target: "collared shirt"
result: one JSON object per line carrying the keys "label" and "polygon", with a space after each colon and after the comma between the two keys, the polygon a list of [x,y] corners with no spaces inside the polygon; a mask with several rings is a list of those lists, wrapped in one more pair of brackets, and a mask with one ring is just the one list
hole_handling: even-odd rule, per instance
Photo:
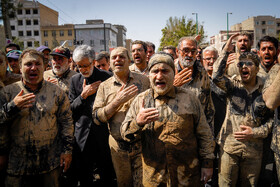
{"label": "collared shirt", "polygon": [[[122,138],[120,132],[120,127],[130,106],[130,105],[135,97],[131,98],[130,100],[123,104],[118,108],[116,113],[108,120],[105,113],[105,107],[113,101],[117,93],[120,89],[122,85],[115,74],[114,75],[114,76],[101,83],[98,90],[95,100],[93,108],[93,118],[95,123],[97,124],[104,123],[108,123],[109,125],[109,129],[110,133],[114,138],[114,139],[118,141],[122,141]],[[130,72],[129,75],[129,79],[126,85],[126,87],[128,87],[134,84],[138,88],[138,92],[140,93],[144,91],[150,87],[149,79],[145,76],[134,72]]]}
{"label": "collared shirt", "polygon": [[[67,95],[56,85],[46,81],[43,81],[40,89],[35,92],[36,100],[34,104],[31,108],[27,108],[20,110],[14,104],[13,100],[18,93],[23,90],[24,94],[31,93],[23,83],[24,82],[20,81],[3,88],[0,93],[6,97],[0,100],[0,104],[1,108],[4,108],[5,118],[4,124],[0,124],[5,126],[5,131],[0,131],[0,139],[10,140],[9,147],[9,159],[7,172],[12,175],[34,175],[48,172],[54,169],[60,165],[60,155],[63,153],[72,153],[73,135],[74,130],[71,110],[69,101]],[[6,141],[0,143],[0,148],[4,149]]]}
{"label": "collared shirt", "polygon": [[235,154],[241,156],[241,155],[252,158],[259,155],[262,150],[262,139],[253,139],[246,141],[239,141],[234,138],[234,132],[241,131],[240,126],[241,125],[251,126],[252,128],[260,125],[254,121],[252,116],[253,116],[252,106],[253,102],[256,98],[262,94],[263,82],[261,78],[257,77],[255,87],[250,91],[247,90],[243,84],[240,75],[229,78],[224,75],[228,53],[223,52],[215,63],[214,65],[213,78],[213,82],[224,91],[226,92],[227,103],[227,107],[226,116],[224,122],[217,138],[217,143],[222,147],[224,151],[230,154]]}
{"label": "collared shirt", "polygon": [[144,71],[142,71],[137,67],[135,63],[129,66],[130,71],[135,72],[148,76],[149,75],[148,64],[145,70],[144,68]]}
{"label": "collared shirt", "polygon": [[74,71],[73,71],[69,69],[60,77],[59,77],[52,71],[54,70],[49,70],[44,72],[44,79],[47,80],[49,78],[53,79],[57,79],[57,85],[65,91],[68,96],[70,84],[70,78],[74,75],[78,73]]}
{"label": "collared shirt", "polygon": [[[180,184],[190,185],[187,181],[192,181],[192,185],[199,184],[200,177],[197,182],[194,177],[200,176],[200,160],[203,168],[212,167],[212,159],[214,159],[214,142],[210,127],[207,123],[204,112],[198,99],[191,90],[173,87],[165,96],[159,96],[150,89],[138,95],[132,103],[121,128],[122,137],[127,141],[136,141],[141,139],[142,149],[143,181],[143,186],[157,186],[162,183],[170,183],[170,186],[177,186]],[[143,127],[138,126],[136,122],[136,118],[139,111],[142,106],[144,100],[144,108],[148,108],[155,107],[159,112],[159,118],[157,121],[147,124]]]}
{"label": "collared shirt", "polygon": [[[214,131],[214,118],[215,110],[211,95],[210,86],[210,79],[207,73],[203,67],[202,67],[198,61],[195,61],[194,65],[193,66],[192,80],[189,82],[181,86],[182,88],[186,88],[192,90],[199,99],[201,103],[204,112],[208,123],[213,133]],[[179,61],[178,62],[176,66],[176,67],[178,71],[179,72],[183,70],[183,68]]]}

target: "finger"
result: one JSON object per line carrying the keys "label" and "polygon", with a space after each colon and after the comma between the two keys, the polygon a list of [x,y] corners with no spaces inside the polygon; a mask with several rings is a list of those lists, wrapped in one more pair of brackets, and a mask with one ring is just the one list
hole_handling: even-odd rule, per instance
{"label": "finger", "polygon": [[22,96],[24,91],[22,90],[16,95],[18,96]]}
{"label": "finger", "polygon": [[83,89],[86,85],[86,79],[84,79],[83,84]]}
{"label": "finger", "polygon": [[159,111],[155,108],[146,108],[145,107],[144,112],[147,113],[155,111]]}
{"label": "finger", "polygon": [[126,85],[124,84],[123,84],[120,89],[119,92],[123,90],[124,89]]}
{"label": "finger", "polygon": [[29,101],[27,100],[34,99],[36,96],[32,93],[28,94],[27,94],[23,96],[22,95],[22,100],[25,101]]}
{"label": "finger", "polygon": [[145,103],[145,99],[143,99],[141,108],[144,109]]}
{"label": "finger", "polygon": [[189,78],[187,79],[186,79],[181,83],[185,84],[191,81],[193,79]]}

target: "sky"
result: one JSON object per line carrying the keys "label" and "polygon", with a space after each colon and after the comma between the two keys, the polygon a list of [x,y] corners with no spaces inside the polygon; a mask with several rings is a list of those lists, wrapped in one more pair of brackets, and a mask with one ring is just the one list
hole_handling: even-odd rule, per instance
{"label": "sky", "polygon": [[162,34],[161,30],[164,28],[169,17],[179,17],[186,16],[187,19],[196,19],[192,13],[198,13],[198,23],[203,25],[207,36],[206,43],[210,37],[218,34],[220,30],[227,30],[227,13],[232,13],[229,17],[229,26],[242,22],[250,17],[262,15],[271,15],[280,18],[280,0],[195,0],[112,0],[37,0],[41,3],[59,12],[59,24],[64,24],[68,23],[77,24],[85,24],[86,20],[95,19],[103,19],[105,23],[117,24],[124,25],[127,29],[127,39],[149,41],[156,45],[156,49],[159,47]]}

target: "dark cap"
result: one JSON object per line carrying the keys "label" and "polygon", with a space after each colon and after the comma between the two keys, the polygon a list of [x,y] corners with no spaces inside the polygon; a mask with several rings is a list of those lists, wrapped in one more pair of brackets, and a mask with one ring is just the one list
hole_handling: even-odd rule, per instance
{"label": "dark cap", "polygon": [[70,51],[69,49],[65,47],[64,47],[61,46],[57,47],[49,54],[53,56],[56,55],[65,57],[69,59],[70,57]]}
{"label": "dark cap", "polygon": [[6,54],[7,58],[8,58],[17,59],[15,60],[19,59],[20,56],[22,52],[18,50],[11,50],[13,51],[10,51]]}
{"label": "dark cap", "polygon": [[50,52],[51,52],[51,49],[47,47],[42,45],[43,46],[38,47],[36,50],[40,52],[44,52],[42,51],[47,50]]}

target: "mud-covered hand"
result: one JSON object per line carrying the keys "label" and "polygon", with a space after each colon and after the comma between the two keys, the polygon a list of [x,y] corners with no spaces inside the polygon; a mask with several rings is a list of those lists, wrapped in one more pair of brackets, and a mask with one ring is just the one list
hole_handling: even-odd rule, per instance
{"label": "mud-covered hand", "polygon": [[24,91],[22,89],[18,94],[13,100],[13,101],[17,107],[21,110],[25,108],[29,108],[32,107],[35,101],[35,95],[32,93],[30,93],[23,95]]}

